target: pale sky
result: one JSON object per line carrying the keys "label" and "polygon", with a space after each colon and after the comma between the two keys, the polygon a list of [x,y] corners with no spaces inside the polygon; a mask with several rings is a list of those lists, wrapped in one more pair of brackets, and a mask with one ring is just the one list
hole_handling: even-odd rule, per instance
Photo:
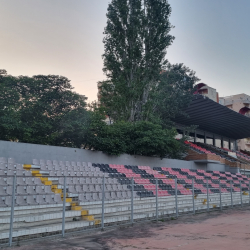
{"label": "pale sky", "polygon": [[[102,71],[103,62],[101,56],[103,52],[103,31],[106,24],[106,12],[110,0],[0,0],[0,69],[6,69],[12,75],[56,74],[65,76],[69,78],[76,92],[86,95],[90,101],[97,99],[97,82],[106,78]],[[250,94],[250,0],[168,0],[172,7],[172,14],[170,20],[175,27],[171,32],[176,38],[173,44],[168,50],[167,59],[172,63],[182,63],[194,70],[201,81],[216,89],[221,96],[243,93]]]}

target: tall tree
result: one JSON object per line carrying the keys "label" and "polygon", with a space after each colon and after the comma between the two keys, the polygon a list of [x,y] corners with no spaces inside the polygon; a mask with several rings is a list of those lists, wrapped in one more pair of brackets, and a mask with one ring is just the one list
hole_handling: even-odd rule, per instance
{"label": "tall tree", "polygon": [[175,38],[169,34],[172,26],[169,21],[169,17],[171,13],[171,8],[166,0],[112,0],[108,7],[107,18],[107,25],[104,32],[105,36],[103,41],[105,50],[103,56],[104,62],[104,66],[103,70],[107,77],[107,81],[102,82],[102,103],[110,114],[114,120],[124,120],[134,122],[148,119],[150,105],[147,105],[149,100],[150,93],[156,86],[159,79],[160,73],[165,67],[168,62],[165,60],[166,50]]}

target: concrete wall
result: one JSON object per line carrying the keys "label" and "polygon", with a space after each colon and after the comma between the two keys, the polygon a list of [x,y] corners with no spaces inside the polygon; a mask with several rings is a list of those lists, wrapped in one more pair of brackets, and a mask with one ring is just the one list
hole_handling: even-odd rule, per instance
{"label": "concrete wall", "polygon": [[186,161],[170,159],[162,159],[154,157],[134,156],[124,154],[118,157],[116,156],[109,156],[99,151],[93,151],[81,149],[73,148],[51,146],[34,144],[12,142],[6,141],[0,141],[0,157],[13,158],[15,159],[17,163],[28,164],[32,164],[32,160],[37,159],[71,161],[90,162],[95,163],[99,163],[131,165],[136,165],[156,167],[163,167],[180,168],[214,170],[225,171],[225,165],[221,164],[206,163],[202,164],[191,161]]}

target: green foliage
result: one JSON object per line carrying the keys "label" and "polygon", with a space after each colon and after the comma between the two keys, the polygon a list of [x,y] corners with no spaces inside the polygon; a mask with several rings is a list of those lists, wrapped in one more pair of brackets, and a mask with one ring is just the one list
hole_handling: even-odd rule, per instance
{"label": "green foliage", "polygon": [[160,72],[164,69],[167,62],[165,59],[166,50],[175,38],[169,34],[171,27],[169,20],[171,10],[170,6],[166,0],[112,0],[108,7],[107,20],[107,25],[104,32],[105,36],[103,41],[105,51],[103,55],[104,63],[104,72],[107,77],[107,81],[102,82],[102,102],[114,120],[136,121],[147,120],[148,116],[147,104],[149,99],[150,92],[157,84]]}
{"label": "green foliage", "polygon": [[165,71],[160,74],[160,78],[159,83],[155,90],[152,94],[150,104],[152,105],[152,109],[153,119],[158,118],[161,122],[164,125],[168,124],[171,119],[175,118],[176,115],[183,114],[183,110],[191,103],[194,91],[194,85],[200,79],[195,76],[195,72],[191,70],[187,67],[182,64],[176,64],[172,65],[169,63]]}
{"label": "green foliage", "polygon": [[133,123],[127,122],[118,122],[111,125],[108,125],[103,122],[103,117],[95,111],[92,115],[95,116],[92,120],[91,127],[91,133],[87,141],[87,147],[90,148],[101,151],[110,155],[118,155],[125,153],[135,155],[153,156],[173,158],[181,158],[185,148],[184,144],[174,139],[177,133],[175,129],[163,129],[161,125],[158,125],[151,122],[141,121]]}
{"label": "green foliage", "polygon": [[19,103],[20,96],[18,92],[15,80],[15,78],[10,76],[7,76],[7,72],[4,70],[0,70],[0,125],[0,139],[5,140],[16,140],[17,135],[19,127],[20,127],[20,116],[18,112],[17,112],[20,106],[20,101]]}
{"label": "green foliage", "polygon": [[5,140],[14,140],[22,142],[76,147],[80,147],[89,125],[89,115],[85,108],[86,104],[84,96],[72,92],[72,87],[69,80],[65,77],[53,75],[43,76],[45,75],[38,75],[31,77],[23,76],[15,77],[5,74],[1,74],[0,83],[1,92],[0,99],[0,115],[1,119],[0,132],[0,139]]}

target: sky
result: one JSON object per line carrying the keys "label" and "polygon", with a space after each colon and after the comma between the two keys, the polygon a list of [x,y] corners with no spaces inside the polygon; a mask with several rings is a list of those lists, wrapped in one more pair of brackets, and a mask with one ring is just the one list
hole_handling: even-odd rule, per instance
{"label": "sky", "polygon": [[[105,79],[102,69],[103,65],[102,56],[104,49],[102,41],[104,28],[106,24],[106,12],[110,0],[0,0],[0,69],[6,69],[10,75],[24,75],[51,74],[64,76],[70,79],[75,91],[88,97],[89,101],[97,100],[97,82]],[[168,48],[166,58],[172,63],[183,63],[196,72],[201,81],[218,90],[220,96],[225,96],[242,93],[250,94],[250,0],[169,0],[172,10],[170,21],[175,28],[169,32],[175,36],[175,42]]]}

